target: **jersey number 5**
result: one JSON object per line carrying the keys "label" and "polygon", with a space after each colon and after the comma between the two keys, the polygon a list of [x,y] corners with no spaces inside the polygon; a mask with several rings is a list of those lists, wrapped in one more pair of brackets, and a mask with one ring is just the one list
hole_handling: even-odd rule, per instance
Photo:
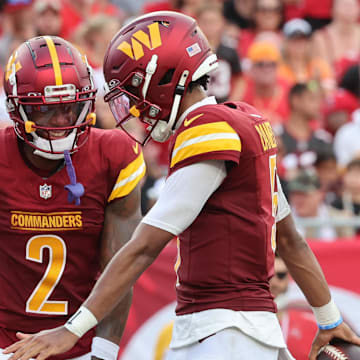
{"label": "jersey number 5", "polygon": [[45,248],[47,248],[49,252],[49,262],[44,275],[31,294],[26,303],[26,312],[43,314],[62,315],[66,315],[68,312],[68,301],[50,301],[48,300],[54,289],[58,283],[64,271],[66,260],[66,246],[64,240],[55,235],[37,235],[28,240],[26,248],[26,259],[32,261],[43,263],[43,253]]}
{"label": "jersey number 5", "polygon": [[276,248],[276,217],[278,206],[278,193],[275,189],[276,175],[276,155],[272,155],[269,157],[270,179],[271,190],[272,208],[272,215],[274,218],[274,224],[272,225],[271,238],[271,245],[274,252],[275,252]]}

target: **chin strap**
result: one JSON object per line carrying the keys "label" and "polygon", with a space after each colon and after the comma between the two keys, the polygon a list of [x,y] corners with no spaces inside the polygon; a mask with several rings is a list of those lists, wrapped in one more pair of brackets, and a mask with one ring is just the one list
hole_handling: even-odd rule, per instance
{"label": "chin strap", "polygon": [[66,167],[67,172],[71,183],[63,187],[68,191],[68,202],[71,203],[75,200],[75,205],[80,205],[80,197],[84,195],[85,189],[84,191],[84,187],[81,183],[77,182],[75,169],[72,163],[71,156],[68,150],[64,150],[64,156]]}

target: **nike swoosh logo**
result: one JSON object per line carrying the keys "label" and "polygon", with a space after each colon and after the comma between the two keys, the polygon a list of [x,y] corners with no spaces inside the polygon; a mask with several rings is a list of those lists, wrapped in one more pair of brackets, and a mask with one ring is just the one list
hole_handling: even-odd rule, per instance
{"label": "nike swoosh logo", "polygon": [[197,115],[190,119],[189,120],[187,119],[184,120],[184,126],[186,127],[188,126],[194,121],[205,114],[202,114],[204,113]]}
{"label": "nike swoosh logo", "polygon": [[132,146],[133,150],[134,150],[135,154],[138,154],[139,150],[138,145],[139,145],[137,142],[136,144]]}

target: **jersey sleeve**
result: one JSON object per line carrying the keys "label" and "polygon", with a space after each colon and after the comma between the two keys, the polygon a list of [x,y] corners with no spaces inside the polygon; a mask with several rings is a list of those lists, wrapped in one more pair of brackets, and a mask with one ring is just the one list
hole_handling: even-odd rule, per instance
{"label": "jersey sleeve", "polygon": [[112,130],[117,133],[116,136],[117,139],[107,146],[112,153],[112,156],[119,160],[121,166],[117,165],[113,170],[114,175],[115,173],[116,180],[107,201],[110,202],[116,199],[129,195],[131,192],[137,185],[144,176],[146,172],[146,167],[142,151],[141,146],[125,134],[120,130]]}
{"label": "jersey sleeve", "polygon": [[279,178],[276,174],[277,187],[278,191],[278,208],[275,221],[278,222],[282,220],[286,217],[291,213],[291,210],[285,195],[282,189],[281,183]]}
{"label": "jersey sleeve", "polygon": [[240,159],[241,147],[241,141],[239,136],[230,124],[224,120],[220,116],[212,121],[206,114],[197,114],[189,117],[185,120],[177,136],[172,150],[170,162],[170,172],[182,167],[196,162],[208,160],[224,160],[232,161],[238,164]]}

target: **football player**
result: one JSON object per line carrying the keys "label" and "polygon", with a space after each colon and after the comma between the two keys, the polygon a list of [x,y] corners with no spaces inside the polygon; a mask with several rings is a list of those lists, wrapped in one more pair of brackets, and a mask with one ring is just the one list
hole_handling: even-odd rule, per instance
{"label": "football player", "polygon": [[[29,40],[20,45],[11,56],[7,65],[4,82],[7,99],[7,108],[15,126],[0,130],[0,196],[1,200],[0,219],[1,228],[0,255],[0,348],[4,349],[16,340],[16,331],[33,332],[58,326],[74,313],[90,292],[99,273],[117,250],[128,240],[140,218],[139,201],[139,182],[146,171],[140,147],[122,131],[93,129],[96,91],[86,59],[73,45],[59,37],[41,36]],[[96,330],[89,332],[68,352],[55,359],[90,359],[90,355],[103,359],[116,360],[118,351],[118,345],[131,303],[131,292],[124,299],[109,317],[99,324]]]}
{"label": "football player", "polygon": [[143,144],[150,138],[161,142],[170,139],[169,175],[158,201],[138,226],[129,242],[116,254],[87,299],[75,314],[63,326],[33,335],[17,334],[21,341],[7,348],[6,353],[15,352],[12,358],[25,360],[34,357],[41,360],[70,349],[85,333],[102,320],[129,290],[139,276],[153,261],[174,235],[178,236],[179,252],[176,267],[178,277],[176,285],[177,297],[176,317],[168,359],[254,359],[271,360],[292,358],[287,350],[276,315],[276,307],[269,289],[269,280],[273,275],[275,247],[313,308],[319,324],[319,332],[314,342],[310,359],[314,360],[318,350],[334,336],[359,344],[360,340],[343,321],[319,266],[308,245],[298,234],[276,174],[276,143],[269,121],[254,108],[244,103],[231,102],[219,104],[204,95],[209,73],[218,66],[216,58],[194,19],[174,12],[156,12],[135,19],[120,30],[110,43],[104,62],[104,72],[107,85],[106,98],[119,125],[125,129],[135,128],[128,123],[140,121],[146,124],[148,134],[137,141]]}

